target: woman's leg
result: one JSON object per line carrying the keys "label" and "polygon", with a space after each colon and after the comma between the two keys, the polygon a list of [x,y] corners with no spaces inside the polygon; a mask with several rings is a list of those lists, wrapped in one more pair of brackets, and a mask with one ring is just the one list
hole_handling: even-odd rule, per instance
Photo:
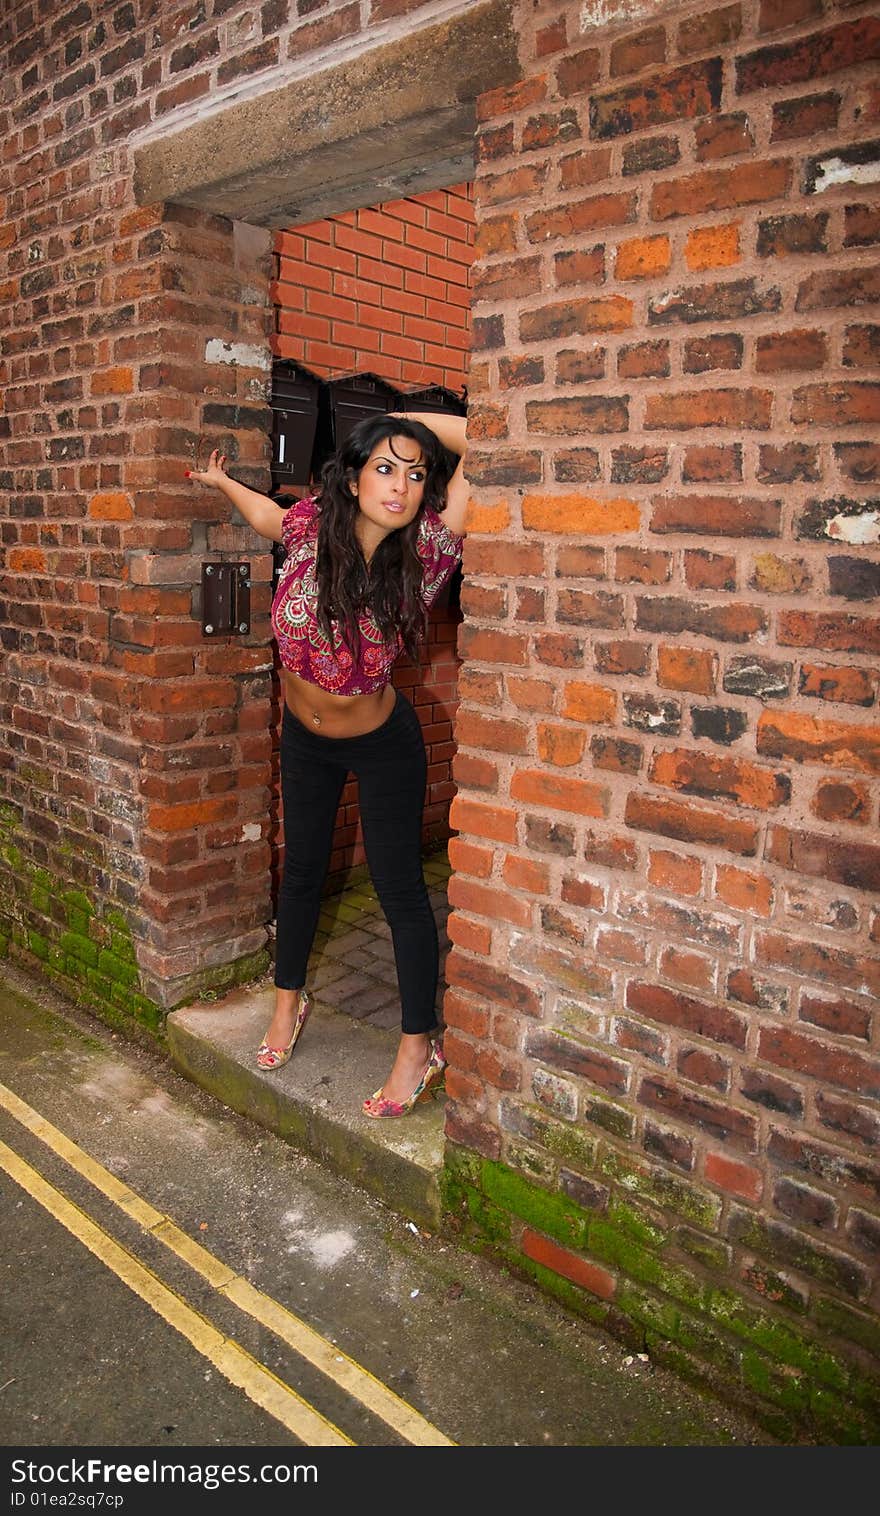
{"label": "woman's leg", "polygon": [[277,906],[275,972],[275,1011],[264,1041],[274,1048],[286,1048],[292,1033],[321,907],[322,892],[331,853],[336,814],[348,770],[333,761],[321,739],[314,739],[285,708],[282,721],[280,767],[285,853]]}
{"label": "woman's leg", "polygon": [[402,1014],[402,1035],[393,1069],[382,1090],[386,1100],[404,1101],[417,1086],[430,1054],[431,1035],[438,1028],[435,1006],[439,967],[438,933],[423,873],[422,856],[422,831],[427,765],[422,729],[409,702],[399,695],[389,721],[363,741],[362,753],[356,766],[362,832],[369,871],[392,935]]}

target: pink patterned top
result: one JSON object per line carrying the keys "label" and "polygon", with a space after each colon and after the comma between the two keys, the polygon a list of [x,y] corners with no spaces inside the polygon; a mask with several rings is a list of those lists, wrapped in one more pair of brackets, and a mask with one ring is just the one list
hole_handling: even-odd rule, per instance
{"label": "pink patterned top", "polygon": [[[316,569],[319,512],[317,500],[311,497],[296,502],[283,514],[282,541],[286,554],[272,606],[272,624],[283,667],[326,691],[348,696],[372,693],[384,688],[390,679],[392,666],[403,648],[399,638],[386,644],[371,612],[364,612],[359,619],[361,646],[357,662],[338,638],[333,648],[318,625]],[[434,510],[425,506],[420,519],[416,547],[423,566],[422,598],[428,608],[462,558],[462,538],[453,533]]]}

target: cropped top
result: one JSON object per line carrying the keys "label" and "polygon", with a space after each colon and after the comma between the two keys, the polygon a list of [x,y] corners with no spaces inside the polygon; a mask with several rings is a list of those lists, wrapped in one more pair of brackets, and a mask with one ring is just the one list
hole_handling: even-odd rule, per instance
{"label": "cropped top", "polygon": [[[349,696],[373,693],[384,688],[403,645],[399,636],[386,643],[370,610],[359,615],[360,649],[356,660],[337,634],[333,647],[318,624],[316,566],[319,512],[317,499],[309,497],[294,503],[285,513],[282,522],[282,544],[286,553],[272,605],[272,625],[283,667],[328,692]],[[423,566],[422,595],[425,606],[429,607],[462,558],[462,539],[445,526],[441,516],[427,505],[422,511],[415,548]],[[334,634],[338,633],[337,622],[332,623]]]}

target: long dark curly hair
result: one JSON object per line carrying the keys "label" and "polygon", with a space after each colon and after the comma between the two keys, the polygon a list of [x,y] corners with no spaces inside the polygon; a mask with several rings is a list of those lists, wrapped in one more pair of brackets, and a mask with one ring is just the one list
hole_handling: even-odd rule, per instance
{"label": "long dark curly hair", "polygon": [[[356,658],[360,647],[359,614],[370,609],[383,637],[389,645],[399,637],[408,655],[417,662],[427,626],[427,614],[421,594],[423,567],[415,549],[420,523],[426,505],[442,513],[454,460],[432,431],[419,422],[382,413],[359,421],[322,469],[318,494],[319,518],[316,572],[318,595],[318,623],[332,646],[334,642],[333,622],[350,653]],[[422,503],[414,520],[384,537],[367,565],[354,530],[360,506],[350,487],[379,443],[404,436],[418,444],[426,474]]]}

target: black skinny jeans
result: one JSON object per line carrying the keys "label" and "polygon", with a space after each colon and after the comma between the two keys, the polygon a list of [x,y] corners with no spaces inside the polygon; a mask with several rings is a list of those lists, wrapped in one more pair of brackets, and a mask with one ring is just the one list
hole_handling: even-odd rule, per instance
{"label": "black skinny jeans", "polygon": [[357,777],[363,842],[370,874],[392,934],[404,1033],[427,1033],[437,1026],[435,1003],[439,969],[438,935],[422,869],[421,840],[427,764],[422,730],[412,705],[398,692],[392,714],[375,731],[352,738],[328,738],[306,729],[284,705],[281,734],[281,770],[285,855],[277,912],[275,984],[282,989],[302,988],[319,916],[339,802],[349,771]]}

